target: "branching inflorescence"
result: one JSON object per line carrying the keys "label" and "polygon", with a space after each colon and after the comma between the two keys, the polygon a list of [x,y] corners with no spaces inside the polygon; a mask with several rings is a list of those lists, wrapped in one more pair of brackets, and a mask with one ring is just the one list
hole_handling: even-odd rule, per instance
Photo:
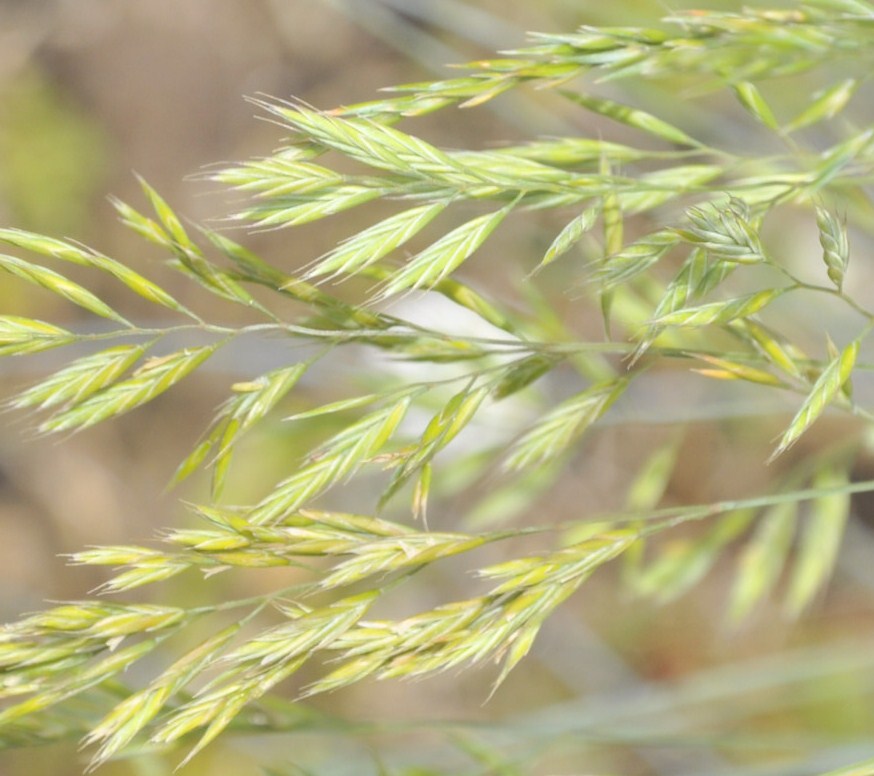
{"label": "branching inflorescence", "polygon": [[[198,730],[189,758],[305,663],[332,660],[323,676],[297,690],[302,698],[364,679],[421,676],[496,659],[500,682],[528,651],[545,619],[598,568],[624,555],[635,590],[665,600],[692,587],[734,539],[746,537],[730,613],[741,618],[775,585],[799,533],[785,606],[795,614],[806,608],[834,564],[849,504],[848,452],[833,453],[793,475],[784,491],[765,500],[656,510],[673,461],[671,450],[660,451],[641,473],[649,497],[629,500],[629,512],[585,524],[484,531],[387,519],[378,511],[390,499],[409,494],[411,515],[422,517],[443,469],[441,453],[488,409],[563,366],[575,372],[576,391],[526,425],[511,429],[490,457],[510,479],[564,465],[579,438],[647,371],[664,362],[689,364],[703,376],[797,394],[797,410],[774,449],[775,457],[792,446],[830,405],[867,417],[854,402],[850,382],[874,314],[844,290],[851,248],[847,228],[870,220],[874,128],[855,126],[841,114],[870,75],[874,6],[864,0],[810,0],[791,10],[683,14],[668,18],[664,29],[586,28],[567,35],[536,35],[531,47],[470,65],[461,77],[400,87],[386,99],[327,111],[267,98],[252,101],[288,132],[288,142],[273,155],[207,174],[213,181],[251,196],[230,222],[258,229],[291,228],[380,201],[394,212],[341,241],[298,274],[267,262],[214,228],[187,229],[168,204],[143,181],[149,213],[115,201],[122,223],[167,253],[171,266],[210,293],[262,319],[239,327],[209,322],[134,269],[85,246],[11,228],[0,229],[0,240],[17,255],[0,255],[2,269],[110,322],[96,334],[13,315],[0,316],[0,354],[19,356],[86,342],[95,349],[9,400],[12,408],[44,411],[41,432],[78,431],[136,408],[167,391],[240,335],[283,336],[314,345],[303,359],[236,383],[198,445],[176,470],[176,483],[204,467],[212,470],[212,502],[192,507],[203,528],[168,530],[157,547],[99,547],[74,554],[73,563],[117,567],[100,592],[118,594],[195,570],[208,580],[220,570],[272,567],[307,569],[311,580],[263,597],[201,608],[115,603],[103,597],[66,603],[8,625],[0,634],[0,693],[10,701],[0,714],[0,739],[17,743],[40,741],[39,721],[73,700],[116,686],[124,670],[188,627],[226,611],[243,612],[120,700],[86,734],[98,766],[139,739],[166,745]],[[309,368],[348,345],[455,369],[446,380],[385,382],[373,393],[343,398],[296,414],[291,422],[332,414],[348,419],[255,504],[230,506],[220,501],[226,473],[238,439],[282,405]],[[561,215],[565,224],[527,266],[531,285],[557,265],[580,264],[577,305],[598,304],[610,339],[584,339],[488,297],[465,281],[464,264],[512,219],[547,209]],[[619,122],[641,137],[639,146],[579,135],[487,150],[445,150],[398,127],[401,120],[456,106],[475,109],[512,88],[549,89],[583,115]],[[651,82],[680,77],[700,91],[730,90],[761,131],[778,140],[784,152],[757,156],[636,107],[590,93],[593,83]],[[399,619],[370,619],[372,605],[424,566],[534,531],[558,530],[563,539],[551,550],[478,569],[477,595]],[[817,360],[764,315],[778,299],[801,293],[833,296],[861,320],[856,332]],[[821,235],[822,284],[803,281],[762,233],[764,219],[781,208],[802,208]],[[69,262],[111,276],[135,294],[179,318],[165,329],[139,326],[62,272]],[[404,319],[389,302],[414,291],[441,295],[483,321],[493,336],[464,336]],[[789,117],[768,103],[760,82],[813,72],[827,79],[836,60],[844,73]],[[325,507],[323,495],[375,468],[391,472],[383,498],[352,515]],[[639,549],[648,538],[693,519],[710,523],[682,552],[644,562]],[[335,295],[326,282],[355,276],[370,282],[357,302]],[[281,316],[253,285],[301,304],[300,318]],[[205,343],[166,353],[161,344],[177,331],[198,331]],[[833,142],[809,151],[804,132],[813,126]],[[258,626],[258,615],[269,605],[282,619],[280,625]],[[347,159],[342,173],[329,166],[330,151]],[[802,529],[795,518],[804,501],[813,504]]]}

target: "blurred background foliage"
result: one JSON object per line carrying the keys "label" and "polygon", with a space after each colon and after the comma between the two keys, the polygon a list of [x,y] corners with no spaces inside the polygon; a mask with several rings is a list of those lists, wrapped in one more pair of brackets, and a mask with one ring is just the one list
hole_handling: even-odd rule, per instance
{"label": "blurred background foliage", "polygon": [[[277,703],[275,717],[290,735],[227,736],[187,766],[189,774],[260,774],[266,760],[277,776],[304,774],[535,774],[812,774],[849,759],[874,755],[874,650],[874,577],[871,570],[870,505],[859,499],[835,579],[818,607],[797,623],[766,602],[740,629],[725,623],[730,564],[721,564],[685,598],[659,606],[621,593],[616,572],[601,573],[550,620],[530,657],[486,706],[490,677],[476,671],[418,683],[369,683],[314,701],[311,714]],[[149,272],[182,300],[198,291],[161,268],[159,260],[117,224],[106,194],[139,203],[135,170],[193,221],[219,217],[227,207],[202,181],[184,179],[209,164],[267,152],[279,141],[276,127],[256,119],[242,95],[295,96],[321,108],[373,98],[378,87],[442,76],[444,66],[522,44],[526,30],[569,31],[582,24],[652,24],[666,12],[662,4],[643,0],[545,0],[533,3],[486,0],[37,0],[0,0],[0,223],[80,240]],[[166,494],[165,485],[233,383],[284,360],[280,344],[268,349],[236,348],[153,405],[60,443],[34,437],[27,420],[6,413],[0,436],[0,612],[7,621],[49,599],[78,598],[102,580],[93,570],[66,569],[57,557],[89,545],[148,541],[158,528],[185,520],[177,500],[206,491],[201,480]],[[663,391],[639,399],[619,421],[601,427],[561,479],[533,476],[527,490],[488,494],[473,514],[480,524],[531,510],[549,512],[551,521],[622,508],[635,474],[658,449],[671,449],[677,466],[662,479],[665,504],[684,504],[761,493],[789,464],[763,467],[786,408],[740,401],[703,403],[666,383]],[[444,111],[421,120],[416,131],[442,145],[475,148],[538,135],[623,133],[536,93],[525,93],[474,112]],[[233,493],[243,502],[285,473],[287,462],[327,434],[323,422],[266,428],[245,442],[230,476]],[[493,250],[504,258],[500,274],[482,263],[472,269],[488,277],[491,290],[522,301],[521,280],[532,255],[541,255],[559,223],[537,224],[525,232],[508,230]],[[337,242],[331,223],[297,231],[254,235],[249,239],[267,258],[292,269]],[[0,774],[79,774],[85,763],[72,742],[0,754]],[[713,99],[687,107],[686,124],[741,145],[754,136],[748,127],[726,122],[727,108]],[[462,593],[465,581],[450,565],[405,593],[410,610]],[[53,297],[0,278],[3,312],[49,318]],[[577,316],[560,272],[539,284],[543,297],[524,300],[563,321]],[[156,751],[104,766],[106,776],[151,776],[171,772],[175,760]],[[49,355],[0,365],[3,394],[9,395],[58,363]],[[851,422],[838,417],[818,425],[791,456],[797,462],[807,446],[826,446],[858,431]],[[801,257],[817,255],[816,232],[798,228],[790,217],[774,230]],[[278,574],[224,576],[213,590],[256,594],[272,587]],[[787,309],[800,335],[821,346],[822,336],[808,310]],[[346,364],[330,378],[361,385],[361,364]],[[302,410],[320,387],[304,382],[293,400]],[[788,108],[805,97],[786,91],[769,96]],[[184,582],[171,581],[167,599],[187,600]],[[659,91],[633,95],[642,107],[659,105]],[[871,269],[852,270],[860,288],[871,279]],[[738,8],[738,2],[708,0],[707,8]],[[96,288],[111,305],[118,290]],[[362,225],[351,214],[343,234]],[[692,417],[678,434],[674,422]],[[682,553],[683,535],[670,539]]]}

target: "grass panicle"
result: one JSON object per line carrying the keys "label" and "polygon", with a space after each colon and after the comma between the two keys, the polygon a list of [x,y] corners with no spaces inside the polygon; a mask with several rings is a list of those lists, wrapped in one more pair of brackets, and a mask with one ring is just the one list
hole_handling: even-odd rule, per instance
{"label": "grass panicle", "polygon": [[[13,411],[42,413],[41,432],[77,432],[156,401],[233,342],[288,340],[302,349],[274,368],[227,379],[226,398],[173,477],[174,485],[209,468],[212,484],[184,527],[168,528],[151,547],[125,544],[84,549],[69,558],[74,565],[109,567],[97,594],[24,616],[0,630],[0,747],[83,735],[95,767],[146,747],[185,748],[184,763],[233,726],[270,731],[283,727],[271,694],[285,681],[301,715],[305,698],[371,679],[417,678],[496,661],[496,688],[536,645],[541,626],[604,566],[621,566],[629,590],[661,604],[692,590],[719,564],[731,566],[726,616],[740,624],[775,594],[790,618],[809,610],[836,568],[854,494],[874,487],[852,481],[858,441],[784,462],[789,473],[766,495],[688,506],[668,505],[683,429],[631,474],[623,510],[594,517],[585,494],[569,523],[553,517],[538,501],[628,394],[649,395],[647,375],[702,376],[727,387],[789,396],[795,403],[771,458],[787,453],[831,407],[868,422],[871,410],[852,394],[874,319],[851,278],[850,245],[863,255],[869,234],[873,129],[854,110],[872,64],[870,32],[874,6],[864,0],[808,0],[788,8],[676,12],[657,28],[627,26],[533,35],[529,46],[465,65],[463,75],[396,87],[376,100],[328,110],[263,97],[252,101],[287,133],[278,151],[203,176],[246,199],[227,222],[256,230],[288,229],[330,218],[340,236],[322,255],[304,255],[301,239],[280,267],[219,230],[190,225],[143,179],[144,211],[113,199],[121,224],[161,252],[178,279],[245,322],[227,325],[186,306],[138,269],[73,241],[0,227],[0,266],[11,281],[40,287],[61,301],[41,318],[0,314],[0,356],[24,357],[54,348],[63,363],[7,401]],[[570,135],[460,149],[452,138],[424,140],[415,119],[455,107],[476,111],[507,93],[535,88],[580,129]],[[282,417],[298,445],[270,486],[241,505],[222,500],[241,442]],[[393,591],[424,569],[441,566],[472,571],[461,594],[395,615]],[[821,359],[783,311],[795,300],[846,311]],[[288,584],[271,592],[200,606],[218,573],[250,574],[267,567]],[[114,279],[161,313],[149,327],[130,320],[88,288],[92,278]],[[814,279],[769,227],[787,214],[818,234]],[[726,94],[729,133],[675,100]],[[368,380],[353,393],[332,377],[332,359],[350,353]],[[433,299],[464,315],[460,327],[405,312]],[[182,576],[197,592],[174,604],[162,583]],[[117,601],[117,597],[149,587],[150,603]],[[517,546],[535,532],[542,540],[538,554]],[[507,252],[511,240],[524,255],[521,268]],[[535,220],[550,227],[517,238]],[[356,276],[339,294],[328,284]],[[76,704],[101,708],[85,720]],[[322,443],[301,442],[313,427]],[[199,338],[183,348],[175,335]],[[557,302],[549,288],[571,291]],[[342,227],[353,208],[355,227]]]}

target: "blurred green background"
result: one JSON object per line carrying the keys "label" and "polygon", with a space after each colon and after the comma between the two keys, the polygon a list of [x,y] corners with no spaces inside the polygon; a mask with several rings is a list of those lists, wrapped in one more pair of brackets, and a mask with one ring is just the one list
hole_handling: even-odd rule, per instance
{"label": "blurred green background", "polygon": [[[278,774],[627,774],[631,776],[694,774],[812,774],[845,761],[874,754],[874,651],[867,647],[874,623],[870,535],[857,519],[826,602],[800,623],[789,623],[765,605],[742,629],[729,629],[722,618],[728,571],[718,569],[693,594],[665,607],[632,600],[618,589],[617,574],[600,574],[552,619],[528,660],[485,706],[491,674],[478,671],[412,684],[368,684],[316,701],[315,707],[350,721],[309,733],[310,723],[289,716],[289,735],[225,737],[188,766],[189,774],[259,774],[266,763]],[[583,24],[648,24],[666,13],[660,2],[548,0],[534,3],[487,0],[80,0],[0,0],[0,223],[80,240],[167,283],[182,300],[202,295],[161,267],[161,258],[117,224],[107,194],[139,205],[141,198],[133,171],[145,177],[180,213],[196,221],[222,216],[229,204],[192,176],[206,165],[266,153],[279,143],[281,129],[258,119],[243,95],[295,96],[321,108],[372,99],[380,86],[445,76],[444,63],[461,62],[524,43],[526,30],[567,31]],[[49,600],[81,598],[102,579],[92,571],[66,568],[58,556],[91,545],[148,541],[160,527],[186,520],[177,499],[203,495],[202,480],[166,495],[167,481],[235,380],[247,379],[284,356],[280,351],[236,351],[152,404],[105,426],[62,440],[35,438],[30,419],[6,412],[0,431],[0,609],[6,621]],[[668,502],[693,503],[762,491],[779,471],[762,466],[782,418],[763,415],[753,423],[732,416],[763,408],[705,409],[700,420],[686,425]],[[541,493],[536,506],[555,520],[622,507],[624,488],[647,454],[672,438],[669,397],[655,396],[644,415],[602,428],[567,477]],[[471,112],[444,111],[421,122],[424,135],[444,145],[471,148],[526,137],[582,131],[580,119],[541,96],[530,95]],[[267,430],[247,443],[233,470],[237,494],[261,493],[311,441],[280,429]],[[80,774],[88,759],[71,744],[0,753],[2,776]],[[251,237],[270,259],[294,267],[317,255],[338,236],[322,228]],[[10,279],[0,278],[0,310],[73,324],[69,308]],[[0,379],[5,397],[60,363],[60,355],[0,363]],[[416,588],[402,604],[413,609],[463,594],[465,580],[449,572]],[[157,752],[104,767],[107,776],[152,776],[171,772],[177,758]],[[546,222],[542,232],[508,238],[504,245],[522,266],[550,240]],[[280,575],[262,574],[216,583],[215,594],[267,591]],[[98,280],[97,292],[144,321],[153,311]],[[845,420],[820,424],[805,445],[824,444],[848,432]],[[557,282],[547,303],[565,313],[571,305]],[[707,7],[737,8],[736,2],[707,2]],[[165,593],[185,599],[185,588]],[[308,402],[306,385],[296,400]]]}

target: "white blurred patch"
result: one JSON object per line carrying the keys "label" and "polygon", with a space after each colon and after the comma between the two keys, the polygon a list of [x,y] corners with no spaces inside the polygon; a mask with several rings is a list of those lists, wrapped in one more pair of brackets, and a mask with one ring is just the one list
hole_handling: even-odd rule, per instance
{"label": "white blurred patch", "polygon": [[[483,344],[490,350],[495,347],[494,341],[505,342],[510,345],[520,342],[518,338],[486,321],[475,313],[434,292],[413,292],[382,307],[383,312],[429,330],[465,339],[485,339],[493,342]],[[505,444],[519,433],[524,424],[536,416],[536,409],[523,393],[495,402],[486,400],[469,424],[451,444],[452,450],[462,456]],[[449,363],[438,363],[402,359],[390,353],[370,350],[368,354],[369,366],[378,360],[380,370],[407,384],[447,381],[454,377],[462,378],[479,370],[483,365],[482,361],[461,361]],[[463,379],[457,379],[440,386],[429,393],[429,408],[433,404],[433,410],[420,405],[411,409],[401,427],[402,434],[419,436],[433,414],[453,395],[467,386]],[[488,359],[488,366],[496,366],[523,356],[517,352],[504,355],[496,355]]]}

